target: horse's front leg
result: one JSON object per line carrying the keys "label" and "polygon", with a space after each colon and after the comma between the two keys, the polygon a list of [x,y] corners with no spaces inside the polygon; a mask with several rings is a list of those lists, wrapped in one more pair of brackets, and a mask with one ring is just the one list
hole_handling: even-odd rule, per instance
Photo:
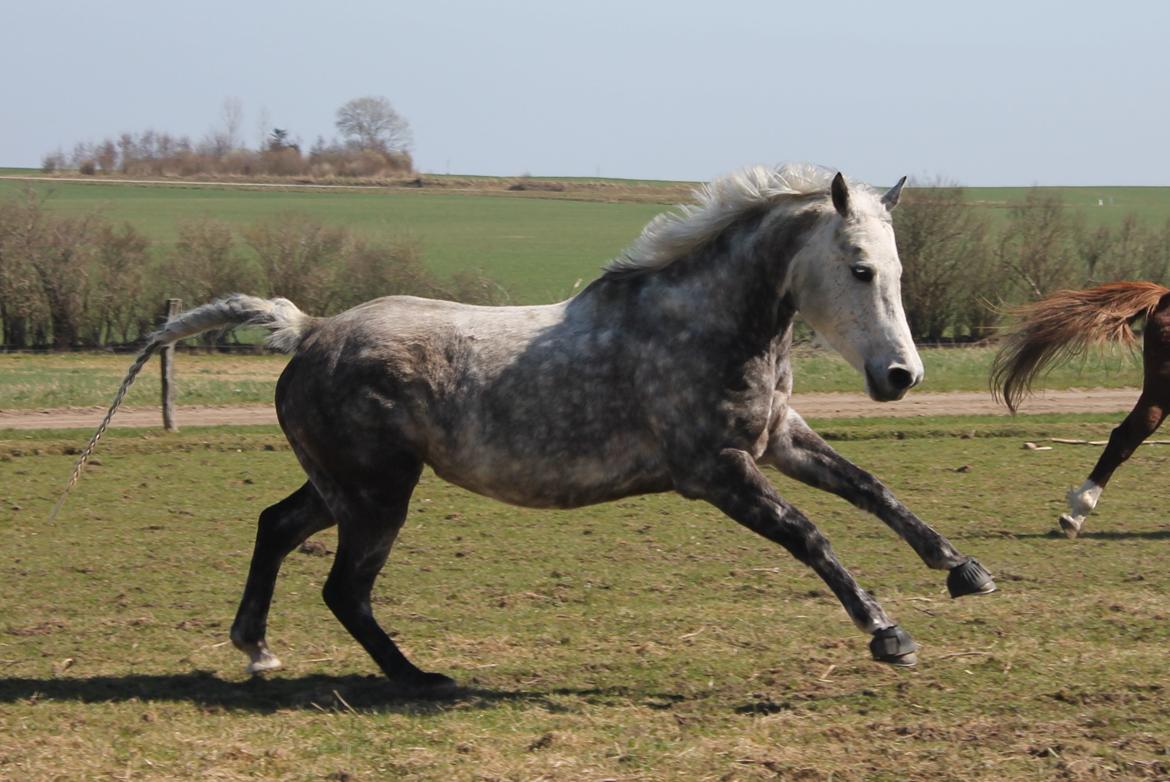
{"label": "horse's front leg", "polygon": [[795,411],[789,409],[786,416],[772,432],[763,460],[790,477],[842,497],[861,509],[874,514],[908,543],[928,567],[949,570],[948,587],[952,597],[993,592],[997,588],[991,576],[974,558],[963,555],[943,536],[915,515],[885,486],[871,474],[855,465],[839,454],[811,429]]}
{"label": "horse's front leg", "polygon": [[685,496],[710,502],[739,523],[785,548],[796,558],[813,569],[836,595],[857,627],[872,635],[870,650],[875,660],[901,666],[915,665],[917,646],[908,634],[895,624],[871,595],[860,587],[852,576],[836,558],[826,538],[808,519],[779,495],[775,488],[760,472],[749,454],[739,450],[727,449],[708,462],[691,466],[676,478],[676,489]]}

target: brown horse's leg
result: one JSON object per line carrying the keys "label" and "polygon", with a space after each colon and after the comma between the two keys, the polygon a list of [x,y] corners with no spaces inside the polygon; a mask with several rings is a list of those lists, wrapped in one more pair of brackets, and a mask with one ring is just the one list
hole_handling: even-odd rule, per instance
{"label": "brown horse's leg", "polygon": [[1082,529],[1086,517],[1095,507],[1103,490],[1116,469],[1129,458],[1142,442],[1156,431],[1170,410],[1170,298],[1165,296],[1147,320],[1143,343],[1143,391],[1134,408],[1119,426],[1112,431],[1109,441],[1088,478],[1079,488],[1071,490],[1067,497],[1069,512],[1059,517],[1060,526],[1068,537],[1076,537]]}
{"label": "brown horse's leg", "polygon": [[1069,512],[1060,516],[1059,523],[1066,535],[1071,538],[1076,537],[1082,529],[1086,517],[1095,507],[1103,490],[1116,469],[1130,457],[1143,441],[1156,431],[1168,412],[1164,403],[1154,402],[1144,391],[1136,405],[1126,418],[1112,431],[1109,441],[1088,478],[1081,486],[1070,491],[1067,496]]}
{"label": "brown horse's leg", "polygon": [[267,618],[279,569],[284,557],[311,535],[334,524],[332,515],[311,483],[307,483],[289,497],[263,511],[260,516],[253,555],[246,584],[231,632],[231,638],[235,646],[249,656],[248,672],[255,673],[278,669],[281,665],[279,659],[269,651],[265,640]]}

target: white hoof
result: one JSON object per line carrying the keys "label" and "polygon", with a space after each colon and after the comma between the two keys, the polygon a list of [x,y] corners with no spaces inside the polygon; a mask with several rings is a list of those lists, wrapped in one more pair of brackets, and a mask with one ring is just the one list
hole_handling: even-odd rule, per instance
{"label": "white hoof", "polygon": [[251,675],[261,674],[267,672],[281,669],[283,667],[281,661],[274,655],[265,648],[260,653],[253,655],[245,670]]}
{"label": "white hoof", "polygon": [[1067,514],[1062,514],[1059,518],[1059,524],[1066,537],[1070,539],[1074,539],[1078,537],[1084,522],[1084,518],[1077,519]]}

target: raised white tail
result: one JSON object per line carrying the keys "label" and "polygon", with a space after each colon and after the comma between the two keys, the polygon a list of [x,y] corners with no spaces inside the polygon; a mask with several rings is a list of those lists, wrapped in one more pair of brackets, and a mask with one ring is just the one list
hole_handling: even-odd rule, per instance
{"label": "raised white tail", "polygon": [[263,326],[272,332],[266,341],[268,346],[281,352],[290,353],[296,349],[308,328],[315,319],[303,312],[290,301],[283,298],[265,299],[243,294],[233,294],[227,297],[183,312],[170,319],[163,327],[150,335],[146,344],[134,360],[116,393],[106,414],[79,457],[64,490],[49,515],[50,520],[56,517],[69,492],[76,484],[86,464],[138,374],[151,356],[161,348],[183,339],[215,329],[249,325]]}

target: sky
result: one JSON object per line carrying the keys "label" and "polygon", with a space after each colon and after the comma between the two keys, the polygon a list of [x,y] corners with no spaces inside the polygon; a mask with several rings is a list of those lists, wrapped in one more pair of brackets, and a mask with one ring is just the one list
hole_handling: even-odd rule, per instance
{"label": "sky", "polygon": [[264,119],[306,142],[333,137],[336,108],[355,96],[384,95],[411,124],[416,169],[436,173],[706,180],[748,164],[809,160],[881,186],[902,175],[974,186],[1081,185],[1170,185],[1170,3],[1157,1],[969,2],[686,0],[481,0],[285,2],[3,0],[0,4],[0,166],[38,166],[45,153],[129,131],[153,129],[197,138],[221,126],[224,99],[239,99],[244,140],[256,147]]}

